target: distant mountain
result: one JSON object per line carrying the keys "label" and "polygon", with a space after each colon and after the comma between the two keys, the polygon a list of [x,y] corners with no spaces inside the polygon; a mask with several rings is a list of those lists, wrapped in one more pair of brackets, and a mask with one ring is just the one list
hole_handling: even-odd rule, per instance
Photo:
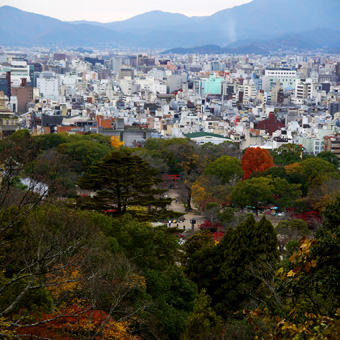
{"label": "distant mountain", "polygon": [[319,28],[340,29],[340,22],[339,18],[340,8],[340,0],[284,0],[256,0],[243,5],[220,11],[207,18],[206,25],[214,25],[215,29],[224,31],[226,36],[229,37],[229,43],[242,39],[254,39],[261,40],[279,36],[290,33],[295,33],[317,29]]}
{"label": "distant mountain", "polygon": [[248,39],[235,41],[225,47],[221,47],[217,45],[205,45],[186,48],[177,48],[169,49],[163,52],[165,55],[170,53],[177,54],[221,54],[225,53],[232,54],[267,54],[271,51],[288,49],[305,50],[324,49],[335,52],[340,50],[340,30],[338,31],[327,29],[318,29],[314,30],[293,34],[287,34],[273,39],[261,40]]}
{"label": "distant mountain", "polygon": [[340,0],[335,0],[254,0],[249,3],[220,11],[210,16],[202,17],[188,17],[181,14],[176,14],[157,11],[148,12],[123,21],[100,24],[105,27],[121,32],[130,33],[139,37],[139,45],[144,46],[179,46],[186,47],[190,46],[212,44],[224,46],[238,40],[248,40],[247,44],[252,44],[252,40],[267,40],[288,34],[292,34],[319,29],[327,29],[340,30],[340,22],[339,18],[340,8]]}
{"label": "distant mountain", "polygon": [[166,48],[214,45],[219,46],[227,46],[235,51],[245,49],[258,48],[266,50],[271,46],[278,48],[286,46],[301,48],[317,48],[324,46],[328,48],[338,48],[338,40],[336,36],[340,30],[340,0],[254,0],[249,3],[220,11],[210,16],[200,17],[189,17],[181,14],[158,11],[153,11],[138,15],[127,20],[105,23],[81,21],[73,22],[65,22],[44,16],[26,12],[7,6],[0,7],[0,45],[21,45],[30,46],[34,45],[53,46],[93,47],[100,46],[124,46],[154,48]]}
{"label": "distant mountain", "polygon": [[173,54],[256,54],[261,55],[268,54],[268,50],[263,48],[252,45],[247,45],[236,47],[225,47],[223,48],[217,45],[205,45],[201,46],[198,46],[190,48],[175,48],[164,51],[163,54],[168,54],[172,53]]}
{"label": "distant mountain", "polygon": [[113,31],[103,27],[98,27],[87,24],[75,25],[68,23],[49,17],[27,12],[8,6],[0,7],[0,45],[37,46],[116,46],[124,42],[124,35]]}
{"label": "distant mountain", "polygon": [[190,25],[202,22],[206,17],[189,17],[182,14],[176,13],[171,13],[160,11],[151,11],[146,13],[138,15],[126,20],[122,21],[113,22],[104,24],[106,28],[109,28],[117,31],[124,32],[134,33],[138,30],[143,30],[147,31],[160,30],[160,31],[167,30],[172,30],[179,31],[179,27],[186,25]]}
{"label": "distant mountain", "polygon": [[80,20],[81,21],[72,21],[68,23],[77,24],[90,24],[107,28],[112,29],[119,32],[126,32],[135,33],[135,30],[151,31],[154,30],[167,30],[175,28],[175,31],[179,31],[181,26],[190,25],[201,22],[208,17],[203,16],[201,17],[189,17],[182,14],[176,13],[172,13],[156,10],[141,14],[125,20],[106,23],[101,23],[97,22]]}

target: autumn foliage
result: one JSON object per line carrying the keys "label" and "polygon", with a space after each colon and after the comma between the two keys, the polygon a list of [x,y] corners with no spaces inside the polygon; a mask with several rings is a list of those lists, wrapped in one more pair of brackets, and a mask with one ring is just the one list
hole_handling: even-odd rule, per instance
{"label": "autumn foliage", "polygon": [[73,306],[55,314],[48,314],[44,315],[41,321],[32,326],[16,329],[16,336],[19,338],[29,337],[62,340],[71,339],[83,339],[87,338],[94,339],[113,339],[136,340],[140,339],[140,337],[132,335],[129,331],[129,323],[125,321],[116,321],[106,313],[100,310],[92,310],[89,308],[84,308],[77,306]]}
{"label": "autumn foliage", "polygon": [[124,143],[124,141],[120,141],[119,137],[117,136],[112,136],[110,140],[110,141],[112,148],[117,148],[123,145]]}
{"label": "autumn foliage", "polygon": [[262,172],[274,166],[273,159],[271,155],[267,150],[266,150],[259,147],[255,148],[248,148],[242,157],[241,162],[241,166],[244,173],[244,179],[248,179],[253,172]]}

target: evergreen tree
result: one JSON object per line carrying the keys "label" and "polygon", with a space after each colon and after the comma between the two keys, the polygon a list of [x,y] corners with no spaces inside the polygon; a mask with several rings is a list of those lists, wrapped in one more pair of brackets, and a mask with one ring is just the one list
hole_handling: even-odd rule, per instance
{"label": "evergreen tree", "polygon": [[271,269],[279,258],[278,246],[276,234],[270,221],[263,217],[260,222],[256,222],[253,215],[251,215],[234,230],[229,229],[223,239],[219,244],[220,250],[223,254],[223,262],[218,280],[220,283],[220,290],[216,292],[219,303],[219,308],[226,310],[236,310],[248,302],[252,299],[256,299],[264,293],[259,291],[262,280],[273,274]]}
{"label": "evergreen tree", "polygon": [[207,295],[205,290],[203,289],[196,300],[195,303],[193,312],[190,314],[186,322],[186,327],[184,335],[183,340],[215,340],[221,339],[222,335],[223,325],[221,317],[219,317],[210,305],[211,303],[211,298]]}
{"label": "evergreen tree", "polygon": [[141,217],[148,218],[151,214],[156,215],[161,212],[166,213],[166,207],[172,200],[168,198],[161,198],[160,195],[166,191],[156,187],[162,180],[156,176],[158,172],[150,167],[148,163],[138,156],[133,154],[129,151],[121,150],[115,150],[100,161],[95,165],[91,167],[91,172],[86,173],[79,179],[78,184],[80,188],[95,191],[95,196],[91,199],[79,199],[78,203],[87,208],[101,211],[110,210],[114,210],[119,214],[126,213],[128,209],[130,214],[137,214]]}

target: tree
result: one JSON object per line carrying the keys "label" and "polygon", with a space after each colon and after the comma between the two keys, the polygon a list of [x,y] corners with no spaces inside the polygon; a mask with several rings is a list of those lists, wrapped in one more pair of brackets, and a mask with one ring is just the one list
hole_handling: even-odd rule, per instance
{"label": "tree", "polygon": [[264,280],[270,280],[274,273],[273,271],[279,259],[278,244],[276,234],[272,224],[264,217],[257,223],[252,215],[233,230],[229,229],[221,241],[217,246],[223,255],[223,261],[220,270],[218,280],[220,287],[215,293],[218,304],[218,309],[224,311],[234,311],[250,302],[257,303],[262,300],[266,293],[267,288],[263,283]]}
{"label": "tree", "polygon": [[68,136],[66,134],[62,134],[58,133],[60,134],[46,134],[35,136],[33,138],[36,143],[41,150],[48,150],[54,148],[56,148],[59,144],[63,144],[68,142],[69,140]]}
{"label": "tree", "polygon": [[41,177],[37,176],[34,176],[25,189],[23,186],[18,186],[21,177],[24,176],[28,165],[35,161],[35,160],[39,154],[39,149],[30,134],[28,130],[19,130],[8,137],[0,141],[0,209],[9,207],[16,204],[19,208],[24,207],[33,207],[40,202],[47,190],[44,190],[43,194],[41,195],[36,192],[35,193],[36,181],[41,181]]}
{"label": "tree", "polygon": [[179,245],[178,241],[178,237],[166,233],[167,228],[156,228],[146,222],[141,222],[133,218],[128,213],[120,217],[112,219],[108,217],[108,219],[103,221],[103,231],[112,243],[111,251],[115,253],[122,253],[143,271],[147,269],[160,270],[165,270],[167,266],[174,265],[178,250]]}
{"label": "tree", "polygon": [[120,138],[116,136],[112,136],[110,141],[111,143],[112,148],[116,148],[122,146],[124,143],[124,141],[120,141],[119,139]]}
{"label": "tree", "polygon": [[271,153],[273,157],[275,165],[286,165],[301,161],[302,157],[302,148],[300,145],[294,144],[285,144],[274,150]]}
{"label": "tree", "polygon": [[185,273],[192,281],[196,283],[199,289],[206,289],[209,295],[213,296],[213,295],[219,287],[217,280],[221,266],[222,256],[218,250],[211,234],[205,231],[194,235],[187,240],[183,246],[183,253],[181,253],[181,260]]}
{"label": "tree", "polygon": [[184,322],[188,313],[192,311],[193,306],[193,302],[197,294],[195,284],[184,276],[181,266],[176,268],[175,263],[179,255],[179,246],[178,237],[167,232],[168,228],[161,227],[156,228],[145,222],[140,222],[126,214],[120,217],[112,219],[106,216],[107,222],[102,221],[103,227],[103,231],[110,241],[112,245],[111,250],[114,253],[122,253],[135,265],[145,278],[146,286],[146,292],[150,299],[148,308],[144,312],[144,322],[143,329],[147,325],[151,333],[160,338],[166,334],[172,339],[179,339],[184,327]]}
{"label": "tree", "polygon": [[339,166],[339,160],[337,156],[333,153],[329,151],[323,151],[318,154],[317,157],[329,162],[329,163],[333,164],[336,170],[338,170]]}
{"label": "tree", "polygon": [[189,315],[185,325],[186,326],[184,335],[183,340],[217,340],[222,338],[223,325],[222,318],[218,316],[211,306],[211,299],[204,289],[200,293],[197,299],[196,299],[193,312]]}
{"label": "tree", "polygon": [[176,340],[176,339],[180,339],[184,329],[184,325],[189,313],[193,311],[194,301],[197,296],[197,288],[195,284],[187,278],[185,276],[181,268],[174,266],[170,266],[164,271],[147,270],[146,275],[147,293],[152,296],[153,305],[147,310],[150,314],[151,327],[152,333],[156,335],[157,338],[162,338],[162,334],[166,334],[168,338]]}
{"label": "tree", "polygon": [[311,184],[312,185],[319,184],[321,180],[332,178],[339,179],[339,175],[333,164],[321,158],[316,157],[314,158],[310,158],[305,160],[300,163],[300,170],[303,174],[307,176]]}
{"label": "tree", "polygon": [[285,167],[279,166],[274,166],[262,172],[256,172],[251,174],[250,178],[257,177],[265,177],[270,176],[274,179],[278,177],[284,179],[285,179],[289,182],[290,182],[290,178],[286,171]]}
{"label": "tree", "polygon": [[240,160],[235,157],[222,156],[209,164],[205,169],[204,172],[205,175],[211,175],[219,177],[224,184],[229,182],[236,181],[241,177],[243,173]]}
{"label": "tree", "polygon": [[[161,198],[158,196],[167,191],[156,187],[162,180],[156,177],[158,171],[151,168],[143,159],[136,155],[132,155],[131,151],[117,150],[107,156],[95,165],[91,167],[91,172],[86,173],[79,179],[78,184],[80,188],[95,191],[95,197],[83,200],[79,198],[78,203],[82,206],[101,211],[109,210],[114,211],[118,214],[123,214],[128,211],[141,217],[147,218],[154,217],[160,213],[167,214],[166,207],[172,200],[168,198]],[[141,206],[144,210],[136,209]]]}
{"label": "tree", "polygon": [[231,194],[231,201],[237,206],[243,208],[247,206],[251,206],[257,214],[260,207],[267,204],[273,200],[273,186],[272,181],[270,177],[265,178],[253,178],[237,183],[233,190]]}
{"label": "tree", "polygon": [[241,162],[242,169],[244,172],[244,179],[248,179],[253,172],[262,172],[274,166],[273,158],[270,153],[266,150],[259,147],[253,148],[251,147],[246,149],[242,157]]}
{"label": "tree", "polygon": [[205,210],[207,204],[211,202],[215,202],[221,205],[226,205],[229,196],[232,190],[232,185],[223,182],[219,177],[206,175],[202,174],[204,175],[199,176],[191,186],[191,192],[193,201],[197,204],[200,209]]}
{"label": "tree", "polygon": [[[133,265],[121,255],[107,253],[108,243],[99,231],[97,220],[93,213],[77,211],[60,206],[45,204],[29,210],[28,214],[24,214],[15,206],[0,212],[0,316],[1,320],[0,331],[1,336],[5,330],[14,330],[19,338],[26,338],[31,335],[48,335],[54,339],[58,339],[57,334],[51,335],[50,331],[70,332],[78,330],[68,328],[67,322],[78,318],[84,326],[83,330],[90,330],[90,314],[95,311],[102,311],[105,316],[94,329],[103,330],[102,326],[110,323],[113,329],[124,318],[135,315],[142,307],[137,292],[145,290],[143,277],[135,274]],[[100,339],[101,335],[92,333],[90,339]],[[13,215],[20,217],[13,221]],[[10,321],[5,329],[6,321]]]}
{"label": "tree", "polygon": [[71,164],[73,168],[76,172],[81,173],[87,170],[90,166],[94,164],[110,152],[110,148],[108,145],[84,139],[70,142],[63,144],[59,144],[57,148],[58,152],[68,156]]}
{"label": "tree", "polygon": [[250,313],[250,318],[255,324],[258,319],[267,326],[260,338],[269,339],[318,339],[327,340],[340,339],[340,330],[339,315],[340,291],[339,287],[340,273],[339,267],[340,253],[339,231],[340,227],[340,197],[328,204],[325,208],[323,226],[315,233],[315,238],[309,239],[304,236],[299,242],[298,248],[286,261],[282,262],[280,267],[276,272],[275,284],[273,293],[280,296],[280,304],[276,303],[272,297],[267,297],[261,308]]}
{"label": "tree", "polygon": [[307,223],[304,220],[300,219],[294,219],[289,221],[285,220],[280,220],[275,229],[277,233],[279,236],[279,242],[280,250],[283,251],[286,244],[287,243],[293,240],[300,240],[303,236],[307,236],[311,234],[311,232],[309,231]]}
{"label": "tree", "polygon": [[301,189],[301,185],[299,184],[290,184],[286,179],[278,177],[272,179],[272,183],[273,187],[272,191],[274,195],[274,199],[275,203],[280,209],[282,211],[283,211],[287,208],[292,206],[296,200],[297,199],[302,195]]}

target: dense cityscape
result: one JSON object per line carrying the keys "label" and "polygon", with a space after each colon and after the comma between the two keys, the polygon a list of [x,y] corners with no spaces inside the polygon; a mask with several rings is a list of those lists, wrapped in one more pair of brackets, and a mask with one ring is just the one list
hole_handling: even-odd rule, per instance
{"label": "dense cityscape", "polygon": [[[319,18],[329,17],[330,28],[315,19],[305,22],[305,29],[293,35],[295,13],[290,17],[292,30],[272,27],[278,38],[268,35],[265,40],[254,40],[246,24],[223,30],[216,23],[216,37],[196,31],[203,23],[218,22],[218,13],[227,13],[229,19],[262,8],[268,1],[255,1],[204,17],[189,17],[157,11],[135,16],[141,28],[139,33],[132,19],[104,24],[84,21],[65,22],[6,6],[0,7],[0,191],[0,339],[63,340],[69,339],[150,340],[340,340],[340,40],[336,30],[340,24],[328,11],[321,12]],[[30,23],[20,34],[15,23],[26,15]],[[309,16],[321,5],[311,0]],[[224,41],[225,48],[209,43],[213,42]],[[54,41],[47,37],[57,34]]]}
{"label": "dense cityscape", "polygon": [[260,146],[268,150],[276,149],[284,144],[291,143],[301,145],[305,153],[315,155],[323,151],[331,151],[340,157],[340,152],[337,148],[337,132],[339,127],[340,95],[340,65],[339,56],[318,54],[270,56],[242,55],[238,56],[216,55],[162,55],[154,53],[132,54],[104,51],[94,51],[90,54],[70,51],[51,51],[40,49],[19,51],[3,50],[0,56],[1,66],[0,82],[2,115],[13,119],[1,119],[1,134],[4,136],[20,128],[27,128],[34,134],[58,133],[62,132],[77,133],[100,133],[107,136],[118,136],[128,146],[142,146],[147,138],[164,138],[187,137],[201,144],[208,142],[216,144],[226,141],[238,142],[242,151],[250,146]]}

